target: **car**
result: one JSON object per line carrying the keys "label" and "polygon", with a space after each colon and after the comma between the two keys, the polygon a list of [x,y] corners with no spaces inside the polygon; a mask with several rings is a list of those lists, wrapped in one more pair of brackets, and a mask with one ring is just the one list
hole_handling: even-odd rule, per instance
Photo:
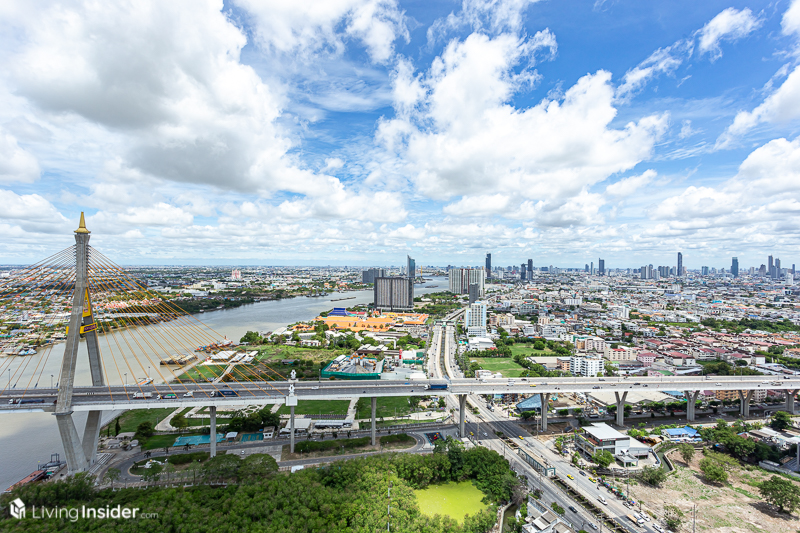
{"label": "car", "polygon": [[586,472],[582,470],[580,470],[580,474],[583,476],[587,476]]}
{"label": "car", "polygon": [[530,387],[535,387],[538,385],[534,383],[532,383],[531,382]]}
{"label": "car", "polygon": [[602,388],[598,385],[591,387],[594,389],[598,389]]}
{"label": "car", "polygon": [[570,474],[568,474],[567,477],[572,480],[576,479]]}
{"label": "car", "polygon": [[662,527],[658,524],[653,524],[653,529],[660,533],[664,533],[664,531]]}
{"label": "car", "polygon": [[569,510],[573,512],[574,513],[578,513],[577,509],[573,506],[569,506]]}
{"label": "car", "polygon": [[598,526],[597,526],[593,523],[589,523],[589,525],[592,529],[597,530],[598,530]]}
{"label": "car", "polygon": [[635,384],[634,382],[634,386],[638,386],[642,384],[640,382],[636,382]]}
{"label": "car", "polygon": [[524,437],[520,435],[519,438],[519,439],[524,441]]}
{"label": "car", "polygon": [[603,378],[599,378],[599,381],[605,381],[605,379]]}
{"label": "car", "polygon": [[616,387],[617,385],[616,383],[612,383],[611,385],[612,387]]}
{"label": "car", "polygon": [[314,390],[318,390],[319,388],[319,386],[312,386],[311,389]]}
{"label": "car", "polygon": [[600,503],[604,505],[609,505],[603,496],[600,496],[597,498]]}
{"label": "car", "polygon": [[591,477],[588,477],[588,479],[591,483],[595,483],[596,482],[595,478]]}
{"label": "car", "polygon": [[788,376],[784,376],[784,379],[789,380],[787,379],[792,379]]}
{"label": "car", "polygon": [[649,385],[648,384],[644,384],[643,387],[648,387]]}
{"label": "car", "polygon": [[717,382],[716,384],[715,382],[715,386],[721,386],[721,383]]}
{"label": "car", "polygon": [[186,397],[190,398],[194,396],[194,391],[189,391],[184,394],[183,393],[183,397],[188,398]]}
{"label": "car", "polygon": [[488,434],[485,432],[483,432],[483,436],[486,437],[488,437]]}

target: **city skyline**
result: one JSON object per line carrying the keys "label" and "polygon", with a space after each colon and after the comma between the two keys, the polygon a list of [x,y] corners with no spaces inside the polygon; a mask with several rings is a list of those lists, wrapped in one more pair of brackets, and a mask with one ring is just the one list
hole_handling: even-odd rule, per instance
{"label": "city skyline", "polygon": [[146,1],[124,6],[73,1],[56,7],[9,1],[0,7],[2,64],[0,76],[0,224],[1,264],[28,264],[63,248],[80,212],[85,210],[94,245],[129,265],[389,265],[410,254],[421,265],[482,265],[490,249],[493,265],[519,265],[526,260],[576,269],[601,256],[609,269],[673,263],[676,251],[683,252],[686,269],[729,268],[735,256],[743,272],[771,254],[790,266],[800,249],[797,219],[800,147],[796,132],[800,112],[793,103],[800,94],[800,1],[763,7],[740,1],[646,5],[634,2],[458,2],[434,4],[372,0],[279,6],[245,0],[174,3],[148,8]]}

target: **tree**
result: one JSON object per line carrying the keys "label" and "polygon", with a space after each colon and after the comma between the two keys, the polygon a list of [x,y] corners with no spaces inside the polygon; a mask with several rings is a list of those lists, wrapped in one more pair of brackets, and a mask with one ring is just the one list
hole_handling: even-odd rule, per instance
{"label": "tree", "polygon": [[245,343],[253,345],[260,344],[263,342],[262,337],[256,332],[251,331],[247,331],[244,336],[240,339],[240,343]]}
{"label": "tree", "polygon": [[238,456],[225,454],[226,455],[219,455],[206,461],[203,466],[203,474],[205,479],[209,481],[214,480],[233,479],[236,477],[241,461]]}
{"label": "tree", "polygon": [[769,503],[778,507],[781,512],[786,511],[791,514],[800,504],[800,488],[788,480],[774,475],[769,479],[762,482],[759,490],[763,498]]}
{"label": "tree", "polygon": [[180,413],[172,417],[170,424],[181,431],[188,427],[188,421],[183,414],[184,413]]}
{"label": "tree", "polygon": [[671,505],[666,505],[664,508],[664,519],[668,528],[673,531],[678,531],[680,528],[684,514],[677,506]]}
{"label": "tree", "polygon": [[144,421],[137,426],[137,429],[135,434],[135,438],[145,439],[153,435],[155,432],[152,422],[148,421]]}
{"label": "tree", "polygon": [[592,461],[598,464],[601,468],[606,468],[614,461],[614,457],[610,452],[606,450],[596,452],[592,457]]}
{"label": "tree", "polygon": [[565,511],[564,508],[559,505],[555,502],[551,503],[551,507],[556,513],[560,515],[564,515]]}
{"label": "tree", "polygon": [[142,480],[148,483],[155,483],[159,480],[163,466],[154,464],[149,469],[145,469],[142,475]]}
{"label": "tree", "polygon": [[687,443],[683,443],[678,446],[678,451],[682,458],[684,462],[688,465],[694,455],[695,451],[693,446]]}
{"label": "tree", "polygon": [[705,477],[708,481],[716,483],[722,483],[726,482],[728,478],[728,474],[724,467],[718,462],[708,457],[701,459],[699,466]]}
{"label": "tree", "polygon": [[665,481],[667,477],[667,473],[663,468],[659,467],[645,467],[639,475],[642,481],[654,486],[658,486]]}
{"label": "tree", "polygon": [[538,351],[542,351],[545,349],[545,345],[543,341],[539,340],[538,340],[534,342],[533,349]]}
{"label": "tree", "polygon": [[121,431],[121,430],[119,418],[118,416],[115,421],[115,428],[114,432],[115,436],[118,436]]}
{"label": "tree", "polygon": [[120,470],[115,468],[109,468],[106,472],[104,478],[109,483],[113,489],[114,482],[118,480],[121,474]]}
{"label": "tree", "polygon": [[238,476],[242,483],[255,483],[266,477],[273,475],[278,471],[278,465],[274,458],[267,454],[252,454],[243,460],[238,470]]}
{"label": "tree", "polygon": [[792,427],[792,421],[789,413],[782,411],[777,411],[773,416],[770,422],[770,427],[775,430],[780,431]]}
{"label": "tree", "polygon": [[446,403],[444,399],[445,398],[439,398],[438,402],[438,406],[439,408],[443,408],[446,407]]}

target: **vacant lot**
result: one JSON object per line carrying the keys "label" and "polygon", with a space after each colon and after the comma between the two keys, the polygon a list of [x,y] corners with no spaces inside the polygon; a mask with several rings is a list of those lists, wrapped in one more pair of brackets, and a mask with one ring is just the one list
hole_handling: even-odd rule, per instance
{"label": "vacant lot", "polygon": [[[346,414],[350,402],[347,400],[310,400],[299,402],[295,409],[295,414],[314,415],[318,415],[333,414],[342,415]],[[290,414],[290,408],[284,405],[278,409],[278,414]]]}
{"label": "vacant lot", "polygon": [[468,481],[458,483],[454,482],[437,485],[433,485],[421,490],[415,490],[418,504],[422,513],[428,516],[441,515],[447,515],[463,524],[465,515],[473,515],[488,507],[482,501],[484,494]]}
{"label": "vacant lot", "polygon": [[639,484],[631,487],[634,498],[641,501],[659,517],[663,516],[664,505],[677,505],[685,514],[685,524],[682,530],[691,531],[692,505],[697,504],[697,531],[728,533],[762,532],[777,533],[796,533],[800,527],[797,512],[792,516],[778,513],[763,502],[756,484],[769,478],[774,474],[752,467],[739,469],[730,473],[729,483],[724,485],[711,484],[704,481],[699,470],[699,461],[704,456],[698,451],[687,468],[674,449],[668,454],[679,470],[659,488],[652,488]]}
{"label": "vacant lot", "polygon": [[[152,409],[139,409],[127,411],[120,416],[120,432],[135,432],[139,424],[148,420],[155,427],[157,423],[173,412],[176,408],[156,408]],[[114,433],[115,423],[113,420],[109,423],[112,434]]]}
{"label": "vacant lot", "polygon": [[511,350],[512,356],[515,355],[520,354],[524,356],[543,356],[556,355],[553,351],[546,347],[541,351],[533,349],[533,344],[516,344],[511,346]]}
{"label": "vacant lot", "polygon": [[525,369],[516,363],[510,358],[477,358],[469,360],[473,360],[479,363],[483,369],[489,370],[493,372],[501,372],[504,377],[519,377]]}
{"label": "vacant lot", "polygon": [[[376,418],[384,418],[407,415],[410,412],[409,397],[381,397],[377,399],[376,414]],[[371,402],[369,398],[362,398],[357,405],[357,419],[366,419],[371,418]]]}

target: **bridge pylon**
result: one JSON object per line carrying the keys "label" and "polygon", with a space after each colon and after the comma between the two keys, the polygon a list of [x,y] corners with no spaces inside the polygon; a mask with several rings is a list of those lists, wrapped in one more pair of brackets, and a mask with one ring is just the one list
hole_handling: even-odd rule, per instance
{"label": "bridge pylon", "polygon": [[82,211],[79,227],[74,233],[76,242],[75,248],[76,268],[75,286],[56,403],[55,414],[66,457],[69,475],[87,470],[95,463],[102,411],[89,411],[82,438],[80,437],[72,416],[72,403],[74,383],[81,333],[85,336],[93,387],[105,385],[98,345],[97,327],[93,315],[88,282],[88,244],[91,232],[85,227],[84,215]]}

